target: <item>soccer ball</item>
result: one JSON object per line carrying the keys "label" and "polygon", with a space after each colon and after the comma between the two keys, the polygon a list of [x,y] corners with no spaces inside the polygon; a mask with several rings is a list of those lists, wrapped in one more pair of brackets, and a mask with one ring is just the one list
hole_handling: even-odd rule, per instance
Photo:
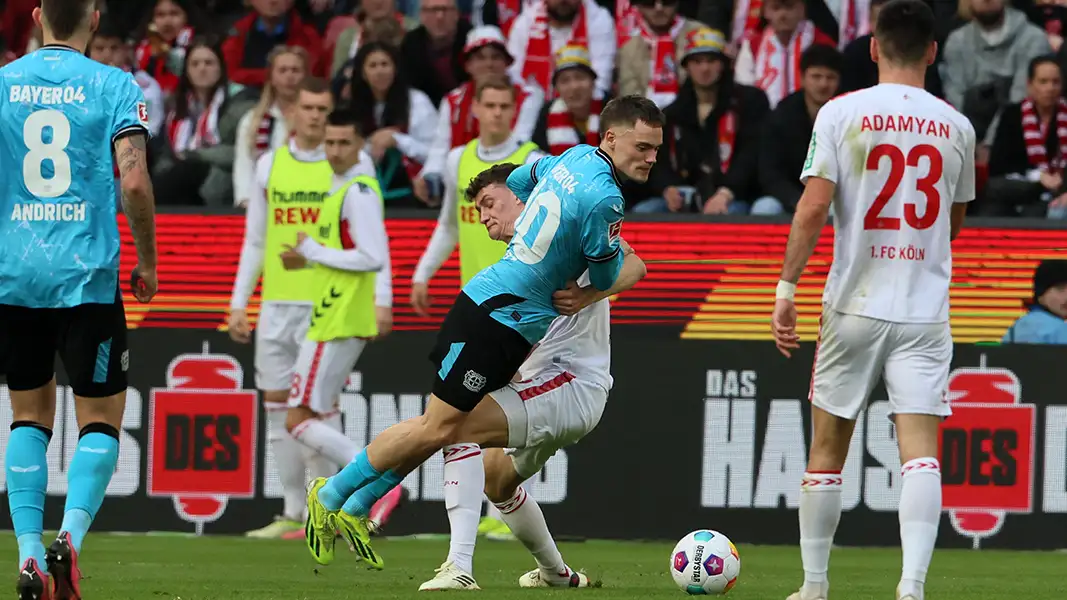
{"label": "soccer ball", "polygon": [[712,594],[726,594],[735,584],[739,575],[741,563],[736,547],[724,534],[710,530],[697,530],[682,538],[672,552],[670,562],[670,571],[675,582],[682,590],[691,595]]}

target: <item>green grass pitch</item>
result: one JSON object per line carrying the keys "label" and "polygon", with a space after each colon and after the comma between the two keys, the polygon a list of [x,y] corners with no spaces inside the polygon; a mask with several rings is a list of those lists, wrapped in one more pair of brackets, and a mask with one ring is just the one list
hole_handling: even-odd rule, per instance
{"label": "green grass pitch", "polygon": [[[353,555],[339,545],[337,559],[331,567],[316,567],[301,542],[217,537],[123,536],[90,533],[82,552],[83,592],[85,599],[206,600],[322,600],[408,598],[416,594],[419,584],[430,578],[447,553],[447,542],[438,540],[388,539],[375,541],[375,547],[387,560],[384,572],[366,571]],[[587,590],[521,590],[516,579],[534,563],[519,543],[479,540],[475,560],[475,576],[483,591],[449,593],[505,600],[579,595],[583,597],[646,600],[683,598],[667,572],[672,543],[640,543],[597,541],[561,544],[562,552],[572,568],[583,569],[600,587]],[[1067,597],[1067,554],[1051,553],[974,551],[937,551],[925,591],[928,600],[1062,600]],[[836,548],[831,563],[832,597],[836,600],[892,600],[899,571],[899,550]],[[801,580],[799,551],[796,547],[738,546],[743,565],[740,580],[727,597],[737,600],[784,600]],[[17,553],[13,537],[8,533],[0,543],[0,559],[10,566],[12,591],[16,572]]]}

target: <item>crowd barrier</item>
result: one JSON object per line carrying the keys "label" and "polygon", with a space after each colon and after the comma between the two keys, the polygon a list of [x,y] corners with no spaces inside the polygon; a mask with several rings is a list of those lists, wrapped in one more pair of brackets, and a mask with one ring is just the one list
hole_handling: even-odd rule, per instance
{"label": "crowd barrier", "polygon": [[[698,527],[720,528],[744,543],[796,543],[796,514],[810,428],[808,394],[812,343],[788,361],[766,342],[685,340],[667,328],[621,325],[612,331],[614,387],[601,425],[581,443],[558,453],[528,485],[558,535],[598,538],[671,539]],[[130,385],[118,469],[95,527],[100,530],[238,533],[267,523],[281,507],[253,382],[251,346],[235,344],[221,331],[159,329],[133,330],[130,335]],[[1067,364],[1067,349],[1030,346],[956,345],[949,395],[955,414],[943,424],[941,454],[946,512],[938,542],[944,547],[1058,548],[1067,499],[1067,378],[1055,365]],[[433,372],[426,355],[434,338],[432,332],[398,332],[366,349],[340,401],[346,434],[362,445],[393,422],[420,414]],[[836,542],[845,545],[895,545],[898,540],[896,513],[901,477],[884,391],[879,388],[859,421],[844,475],[844,515]],[[448,531],[443,501],[443,463],[439,454],[404,481],[412,499],[387,527],[390,535]],[[65,475],[77,438],[71,392],[60,376],[57,428],[49,450],[50,475],[46,524],[59,524]],[[11,413],[5,397],[0,414],[0,445],[5,445]]]}

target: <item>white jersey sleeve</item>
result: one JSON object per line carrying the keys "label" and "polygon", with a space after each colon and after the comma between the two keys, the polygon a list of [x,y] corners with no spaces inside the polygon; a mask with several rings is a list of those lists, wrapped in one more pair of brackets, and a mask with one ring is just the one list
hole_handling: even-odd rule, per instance
{"label": "white jersey sleeve", "polygon": [[819,111],[801,180],[820,177],[836,183],[832,207],[835,227],[834,257],[824,292],[823,303],[842,313],[901,323],[946,323],[951,275],[951,204],[974,198],[974,130],[968,120],[951,106],[919,88],[894,84],[882,84],[833,99]]}

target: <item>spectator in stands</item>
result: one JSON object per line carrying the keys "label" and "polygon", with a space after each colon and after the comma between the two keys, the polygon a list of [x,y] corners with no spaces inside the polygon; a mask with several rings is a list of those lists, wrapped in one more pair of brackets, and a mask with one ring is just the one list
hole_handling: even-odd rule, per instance
{"label": "spectator in stands", "polygon": [[411,85],[425,93],[436,106],[448,92],[466,81],[468,76],[464,66],[464,45],[471,26],[467,21],[460,19],[455,0],[421,0],[420,15],[421,25],[406,35],[401,46],[403,69]]}
{"label": "spectator in stands", "polygon": [[128,47],[124,40],[125,36],[119,25],[107,18],[102,17],[88,48],[90,59],[119,68],[131,73],[144,94],[149,124],[149,130],[153,137],[159,134],[163,125],[165,112],[165,101],[163,92],[159,83],[147,73],[136,68]]}
{"label": "spectator in stands", "polygon": [[607,100],[603,92],[595,85],[596,75],[587,49],[583,46],[565,46],[556,53],[553,81],[557,96],[542,109],[531,140],[547,153],[558,156],[568,149],[582,143],[600,146],[599,114]]}
{"label": "spectator in stands", "polygon": [[4,64],[4,60],[13,60],[27,52],[35,26],[32,19],[32,11],[38,4],[38,0],[6,0],[0,3],[0,46],[5,46],[0,51],[0,65]]}
{"label": "spectator in stands", "polygon": [[677,96],[680,80],[685,75],[679,66],[686,36],[702,26],[699,22],[687,19],[678,14],[678,0],[632,0],[640,16],[637,22],[637,32],[619,49],[617,62],[618,66],[618,95],[642,94],[651,99],[662,108],[671,104]]}
{"label": "spectator in stands", "polygon": [[801,56],[802,89],[786,97],[772,112],[764,129],[760,148],[759,179],[764,196],[753,202],[751,214],[777,214],[794,211],[804,189],[799,179],[806,158],[817,112],[837,93],[842,65],[842,55],[834,47],[819,44],[809,47]]}
{"label": "spectator in stands", "polygon": [[1030,61],[1027,72],[1027,95],[1022,102],[1006,105],[998,116],[995,135],[989,157],[989,180],[986,185],[981,209],[984,214],[994,216],[1018,216],[1067,218],[1067,186],[1063,180],[1064,170],[1067,165],[1067,103],[1062,96],[1062,74],[1053,56],[1043,56]]}
{"label": "spectator in stands", "polygon": [[593,0],[539,0],[525,8],[514,23],[507,44],[508,51],[514,59],[511,69],[512,79],[540,89],[546,99],[551,99],[553,92],[551,81],[554,68],[553,63],[554,53],[565,45],[580,45],[588,47],[597,76],[597,84],[605,93],[611,89],[617,44],[614,19],[611,13]]}
{"label": "spectator in stands", "polygon": [[1027,18],[1044,30],[1054,53],[1060,50],[1063,44],[1064,27],[1067,22],[1067,7],[1059,0],[1035,0],[1026,10]]}
{"label": "spectator in stands", "polygon": [[[406,32],[415,29],[419,24],[397,10],[395,0],[363,0],[355,14],[356,24],[344,30],[338,37],[332,58],[331,75],[336,75],[348,61],[356,57],[361,44],[369,42],[368,33],[375,32],[370,37],[394,46],[399,46]],[[388,39],[387,35],[396,35],[395,39]],[[389,28],[383,27],[385,23],[394,26]]]}
{"label": "spectator in stands", "polygon": [[290,138],[290,111],[294,108],[301,84],[309,73],[310,61],[309,55],[303,48],[282,46],[272,50],[267,59],[269,78],[261,93],[257,105],[243,116],[238,126],[233,172],[234,203],[243,208],[251,197],[256,162],[266,151],[276,149],[285,145]]}
{"label": "spectator in stands", "polygon": [[859,38],[870,34],[876,19],[871,16],[871,5],[874,0],[823,0],[837,25],[837,48],[843,50],[851,43]]}
{"label": "spectator in stands", "polygon": [[[876,63],[871,59],[870,42],[873,34],[865,33],[847,45],[843,52],[843,60],[839,93],[845,93],[874,86],[878,83],[878,71]],[[943,95],[939,73],[938,68],[929,68],[926,72],[926,90],[939,97]],[[890,0],[870,0],[869,11],[869,30],[874,28],[880,8]]]}
{"label": "spectator in stands", "polygon": [[940,70],[946,100],[971,120],[979,141],[986,139],[994,116],[1005,104],[1021,102],[1027,93],[1027,65],[1033,58],[1050,52],[1048,39],[1042,30],[1028,21],[1023,13],[1006,5],[1006,0],[971,0],[966,6],[972,14],[973,20],[949,35],[945,45],[943,60]]}
{"label": "spectator in stands", "polygon": [[254,102],[248,95],[239,97],[242,86],[229,82],[220,50],[202,37],[189,43],[174,100],[174,109],[167,115],[165,131],[167,150],[160,158],[153,172],[158,203],[162,205],[198,205],[220,207],[232,202],[233,194],[232,175],[238,126],[243,115],[250,110]]}
{"label": "spectator in stands", "polygon": [[232,81],[249,87],[263,87],[269,75],[268,57],[274,48],[280,46],[296,46],[304,48],[307,53],[311,74],[322,73],[324,60],[321,39],[315,28],[303,22],[292,7],[292,0],[249,0],[253,10],[235,24],[223,46],[224,58]]}
{"label": "spectator in stands", "polygon": [[396,207],[413,201],[411,181],[417,175],[429,152],[438,118],[436,107],[423,92],[410,87],[404,72],[398,68],[399,54],[393,47],[379,42],[371,42],[362,46],[355,59],[355,72],[351,84],[351,108],[357,115],[366,140],[366,148],[375,163],[385,199],[389,206]]}
{"label": "spectator in stands", "polygon": [[800,55],[812,44],[836,45],[833,39],[815,27],[806,15],[805,0],[764,0],[762,7],[767,25],[758,36],[747,39],[742,42],[736,62],[734,75],[736,82],[757,87],[764,91],[772,108],[781,100],[801,88]]}
{"label": "spectator in stands", "polygon": [[1010,327],[1002,339],[1002,343],[1047,344],[1067,345],[1067,260],[1046,259],[1042,261],[1035,270],[1033,280],[1033,294],[1031,302],[1027,303],[1029,310]]}
{"label": "spectator in stands", "polygon": [[770,109],[765,94],[757,88],[736,83],[730,70],[725,38],[720,31],[703,28],[688,35],[681,64],[688,74],[675,102],[665,110],[668,125],[664,137],[666,142],[653,173],[666,169],[673,175],[674,186],[665,189],[663,197],[646,200],[633,207],[636,212],[676,212],[693,210],[699,204],[694,196],[704,199],[703,210],[705,214],[746,214],[750,208],[745,199],[755,198],[758,190],[757,174],[760,132]]}
{"label": "spectator in stands", "polygon": [[[438,113],[438,122],[429,155],[422,171],[414,183],[415,196],[433,207],[440,203],[441,177],[449,149],[464,145],[477,138],[479,131],[478,123],[471,111],[476,84],[486,77],[507,75],[507,67],[513,63],[501,31],[496,26],[483,26],[470,30],[464,50],[466,68],[471,79],[453,90],[442,100]],[[519,108],[513,124],[514,132],[519,139],[530,140],[544,101],[540,88],[515,84]],[[432,185],[427,186],[427,177]]]}
{"label": "spectator in stands", "polygon": [[157,0],[148,16],[148,21],[143,30],[147,33],[136,49],[136,61],[139,69],[151,75],[158,83],[167,96],[174,93],[178,85],[181,65],[184,64],[185,54],[194,34],[194,8],[188,0]]}

